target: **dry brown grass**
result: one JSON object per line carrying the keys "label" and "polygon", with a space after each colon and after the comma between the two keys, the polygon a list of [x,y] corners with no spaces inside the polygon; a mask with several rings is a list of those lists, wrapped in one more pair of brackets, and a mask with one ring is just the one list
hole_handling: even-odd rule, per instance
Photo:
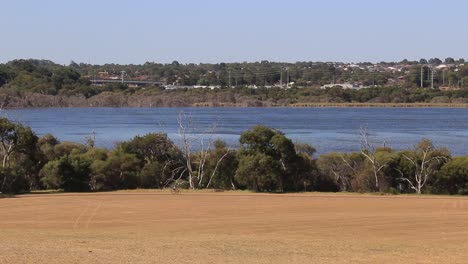
{"label": "dry brown grass", "polygon": [[302,194],[254,194],[238,192],[209,193],[205,192],[170,195],[168,191],[156,192],[124,192],[89,194],[26,195],[15,198],[0,199],[0,263],[269,263],[466,263],[468,259],[468,199],[457,197],[432,197]]}

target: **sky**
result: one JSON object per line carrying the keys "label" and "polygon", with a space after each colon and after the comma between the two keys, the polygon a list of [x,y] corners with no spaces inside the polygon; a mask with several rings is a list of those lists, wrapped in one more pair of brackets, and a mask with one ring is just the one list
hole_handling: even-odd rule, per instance
{"label": "sky", "polygon": [[169,63],[176,60],[182,63],[205,63],[258,61],[263,60],[287,62],[308,61],[376,62],[383,61],[418,60],[422,58],[468,58],[468,34],[467,19],[468,1],[462,0],[434,1],[430,0],[284,0],[114,0],[0,0],[0,63],[22,58],[48,59],[61,64],[68,64],[72,61],[96,64],[112,63],[127,64],[141,64],[147,62]]}

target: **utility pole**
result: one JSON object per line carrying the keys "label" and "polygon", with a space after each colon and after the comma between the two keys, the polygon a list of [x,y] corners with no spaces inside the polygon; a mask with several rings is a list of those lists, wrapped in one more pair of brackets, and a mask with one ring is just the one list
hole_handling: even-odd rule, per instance
{"label": "utility pole", "polygon": [[281,68],[280,77],[280,87],[283,87],[283,68]]}
{"label": "utility pole", "polygon": [[287,69],[287,86],[285,87],[289,88],[289,82],[290,84],[289,80],[290,76],[289,71],[289,67],[285,68]]}
{"label": "utility pole", "polygon": [[442,71],[443,77],[443,86],[445,86],[445,70]]}
{"label": "utility pole", "polygon": [[230,89],[231,87],[231,70],[229,70],[229,76],[228,83]]}
{"label": "utility pole", "polygon": [[125,71],[121,71],[121,83],[123,84],[124,83],[124,79]]}
{"label": "utility pole", "polygon": [[457,75],[457,86],[460,87],[461,87],[460,83],[461,79],[460,73],[458,70]]}
{"label": "utility pole", "polygon": [[422,67],[421,65],[421,70],[420,83],[420,87],[423,88],[424,73],[423,65]]}
{"label": "utility pole", "polygon": [[430,71],[431,69],[431,89],[434,89],[434,71],[431,67]]}
{"label": "utility pole", "polygon": [[373,85],[375,88],[375,71],[373,71]]}

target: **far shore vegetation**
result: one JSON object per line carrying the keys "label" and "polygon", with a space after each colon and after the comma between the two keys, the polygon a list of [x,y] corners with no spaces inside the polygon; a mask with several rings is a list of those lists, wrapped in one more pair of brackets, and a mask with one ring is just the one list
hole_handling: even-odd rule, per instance
{"label": "far shore vegetation", "polygon": [[114,64],[96,65],[72,62],[68,65],[61,65],[46,60],[20,59],[0,64],[0,107],[5,108],[46,107],[218,107],[426,107],[468,107],[468,67],[463,59],[446,58],[442,60],[437,58],[427,60],[371,63],[309,62],[283,63],[265,61],[257,62],[202,64],[181,64],[176,61],[166,64],[150,62],[139,65],[122,65]]}

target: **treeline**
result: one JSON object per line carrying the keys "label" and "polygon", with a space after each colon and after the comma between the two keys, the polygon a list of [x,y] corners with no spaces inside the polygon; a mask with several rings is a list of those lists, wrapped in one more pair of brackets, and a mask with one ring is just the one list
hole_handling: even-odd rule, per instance
{"label": "treeline", "polygon": [[[212,188],[229,190],[244,189],[259,192],[293,192],[312,191],[335,192],[343,191],[352,192],[425,193],[448,194],[468,194],[468,157],[452,157],[447,149],[436,148],[429,139],[422,139],[414,149],[399,151],[386,147],[378,147],[372,143],[367,132],[362,130],[362,151],[354,153],[329,153],[314,158],[315,149],[310,145],[293,142],[278,130],[262,126],[256,126],[241,135],[239,149],[231,149],[222,141],[212,141],[207,138],[194,138],[189,129],[190,122],[180,119],[182,146],[177,146],[164,133],[152,133],[119,143],[111,150],[97,148],[93,137],[87,138],[86,144],[61,142],[51,135],[39,137],[29,128],[2,118],[0,122],[0,154],[2,161],[0,172],[0,192],[5,193],[21,193],[43,189],[62,189],[67,192],[81,192],[144,188],[167,188],[175,185],[181,188],[194,189]],[[199,146],[196,151],[194,146],[198,142]]]}
{"label": "treeline", "polygon": [[[71,63],[67,66],[59,65],[49,61],[39,60],[15,60],[4,64],[0,64],[0,104],[4,107],[96,107],[100,106],[117,107],[176,107],[200,105],[218,106],[288,106],[292,104],[311,103],[455,103],[462,104],[468,101],[468,89],[449,91],[442,91],[438,89],[428,89],[434,75],[435,87],[444,86],[468,87],[468,65],[459,64],[456,69],[451,68],[432,74],[427,66],[422,67],[416,62],[404,62],[405,68],[401,71],[389,72],[385,71],[379,72],[376,67],[387,67],[396,63],[382,63],[376,66],[369,63],[362,63],[356,68],[345,68],[341,63],[315,63],[309,62],[287,63],[277,63],[264,61],[255,63],[188,64],[184,65],[176,62],[169,64],[146,63],[142,65],[96,65]],[[129,78],[138,76],[183,85],[216,85],[217,89],[188,89],[166,90],[162,87],[129,87],[120,83],[101,86],[91,86],[91,81],[100,70],[114,74],[125,71]],[[357,83],[373,87],[359,90],[335,88],[319,89],[321,84],[345,82]],[[283,89],[289,80],[289,89]],[[283,83],[283,88],[273,85]],[[255,89],[250,85],[258,85]],[[420,88],[421,82],[424,87]]]}

